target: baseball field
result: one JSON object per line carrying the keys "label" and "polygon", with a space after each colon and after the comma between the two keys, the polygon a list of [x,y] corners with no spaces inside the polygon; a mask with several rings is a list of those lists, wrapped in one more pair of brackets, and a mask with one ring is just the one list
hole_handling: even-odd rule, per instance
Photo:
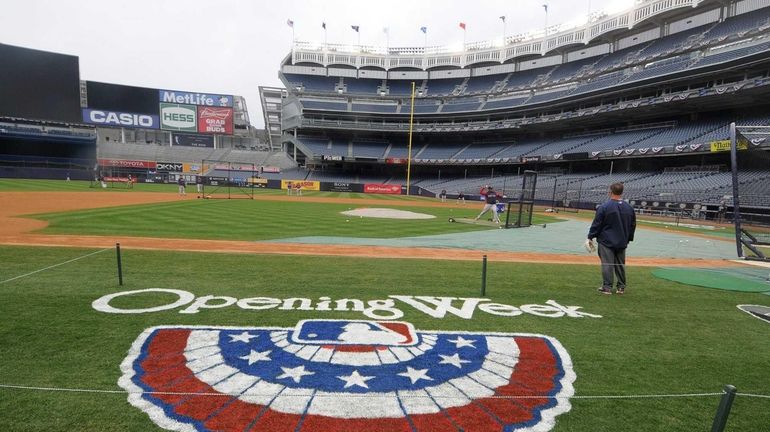
{"label": "baseball field", "polygon": [[[138,185],[133,189],[92,189],[87,182],[0,180],[0,431],[210,431],[446,431],[710,431],[726,384],[738,388],[725,431],[763,431],[770,425],[770,322],[736,308],[740,305],[770,306],[770,282],[759,280],[750,288],[715,289],[675,282],[654,275],[661,268],[739,272],[750,267],[735,261],[729,226],[705,229],[642,222],[628,253],[628,289],[625,295],[599,295],[599,259],[581,249],[591,215],[536,214],[533,228],[501,230],[482,224],[449,223],[450,218],[474,218],[481,203],[441,203],[434,199],[308,191],[301,197],[287,196],[284,191],[258,190],[253,200],[198,199],[190,187],[186,197],[177,196],[175,185]],[[426,219],[375,218],[342,213],[372,208],[434,216]],[[116,243],[121,245],[119,283]],[[483,255],[489,257],[482,279]]]}

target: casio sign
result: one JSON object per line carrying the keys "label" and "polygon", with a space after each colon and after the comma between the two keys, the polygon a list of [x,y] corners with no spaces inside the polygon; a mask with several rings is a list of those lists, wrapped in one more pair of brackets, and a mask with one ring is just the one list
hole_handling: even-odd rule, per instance
{"label": "casio sign", "polygon": [[158,117],[150,115],[126,113],[100,110],[83,109],[83,121],[87,123],[123,127],[158,128]]}

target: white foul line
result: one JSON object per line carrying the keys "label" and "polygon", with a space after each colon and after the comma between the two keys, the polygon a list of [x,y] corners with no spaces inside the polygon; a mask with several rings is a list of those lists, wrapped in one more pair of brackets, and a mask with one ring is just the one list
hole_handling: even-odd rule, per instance
{"label": "white foul line", "polygon": [[37,270],[18,276],[8,279],[1,281],[0,280],[0,284],[6,283],[41,272],[63,265],[85,258],[111,249],[102,249],[70,260],[56,264]]}

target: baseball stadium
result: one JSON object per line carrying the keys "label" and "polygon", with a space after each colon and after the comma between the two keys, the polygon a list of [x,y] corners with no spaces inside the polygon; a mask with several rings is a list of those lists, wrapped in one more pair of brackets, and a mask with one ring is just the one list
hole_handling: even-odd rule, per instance
{"label": "baseball stadium", "polygon": [[[224,80],[150,88],[142,79],[116,83],[90,80],[79,55],[0,42],[0,431],[184,431],[407,432],[770,431],[770,0],[636,0],[617,11],[594,10],[581,20],[549,23],[538,25],[488,41],[464,41],[434,45],[411,46],[361,45],[359,25],[352,26],[358,44],[327,42],[317,42],[295,35],[295,21],[286,21],[293,38],[281,57],[263,65],[282,84],[258,85],[259,101],[248,100]],[[608,244],[609,232],[622,232],[622,245]]]}

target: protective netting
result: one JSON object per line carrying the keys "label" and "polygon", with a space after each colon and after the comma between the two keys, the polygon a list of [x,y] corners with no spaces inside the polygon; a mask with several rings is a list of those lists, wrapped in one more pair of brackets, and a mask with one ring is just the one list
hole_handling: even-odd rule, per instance
{"label": "protective netting", "polygon": [[734,220],[743,256],[766,260],[770,252],[770,187],[770,130],[769,126],[745,125],[736,125],[736,139],[731,141],[731,146],[735,146],[733,190],[729,200],[720,201],[719,208]]}

